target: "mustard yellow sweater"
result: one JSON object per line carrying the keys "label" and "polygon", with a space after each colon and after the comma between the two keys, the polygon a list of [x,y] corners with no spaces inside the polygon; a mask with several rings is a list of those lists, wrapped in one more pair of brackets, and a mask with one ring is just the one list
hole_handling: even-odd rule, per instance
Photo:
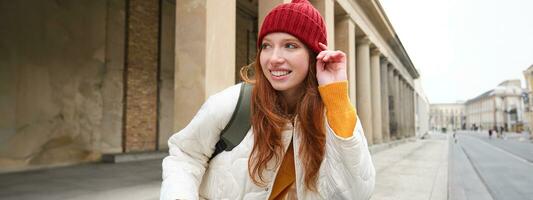
{"label": "mustard yellow sweater", "polygon": [[[324,86],[319,86],[319,91],[326,108],[326,114],[329,125],[338,136],[345,138],[351,137],[357,120],[356,110],[350,102],[348,95],[348,83],[346,81],[332,83]],[[271,195],[269,199],[283,199],[291,189],[291,187],[295,180],[295,176],[294,155],[292,141],[291,142],[287,152],[284,157],[273,186]]]}

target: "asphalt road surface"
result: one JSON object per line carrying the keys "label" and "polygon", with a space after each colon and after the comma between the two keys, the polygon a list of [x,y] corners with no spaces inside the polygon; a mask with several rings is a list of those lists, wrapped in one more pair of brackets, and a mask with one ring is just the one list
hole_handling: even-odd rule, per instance
{"label": "asphalt road surface", "polygon": [[506,139],[489,138],[487,134],[483,134],[475,132],[457,132],[455,138],[450,137],[449,168],[449,197],[453,200],[473,199],[478,200],[490,199],[499,200],[533,200],[533,144],[529,141],[519,140],[519,137],[509,137]]}

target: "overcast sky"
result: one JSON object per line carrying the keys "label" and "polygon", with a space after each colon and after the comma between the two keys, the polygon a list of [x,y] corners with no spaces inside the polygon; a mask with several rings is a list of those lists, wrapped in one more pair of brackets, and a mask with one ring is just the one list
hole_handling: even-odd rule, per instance
{"label": "overcast sky", "polygon": [[387,0],[379,0],[394,28],[415,66],[421,75],[422,85],[430,103],[450,103],[467,100],[493,88],[503,81],[510,79],[521,79],[523,87],[525,87],[523,71],[533,64],[533,0]]}

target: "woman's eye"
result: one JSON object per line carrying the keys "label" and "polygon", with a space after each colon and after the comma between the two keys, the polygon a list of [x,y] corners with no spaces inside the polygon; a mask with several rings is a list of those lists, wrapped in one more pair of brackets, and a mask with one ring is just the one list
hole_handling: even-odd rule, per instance
{"label": "woman's eye", "polygon": [[285,45],[287,47],[285,48],[293,49],[298,47],[294,44],[290,43],[289,43]]}
{"label": "woman's eye", "polygon": [[264,49],[270,47],[270,45],[268,44],[262,44],[261,47],[261,49]]}

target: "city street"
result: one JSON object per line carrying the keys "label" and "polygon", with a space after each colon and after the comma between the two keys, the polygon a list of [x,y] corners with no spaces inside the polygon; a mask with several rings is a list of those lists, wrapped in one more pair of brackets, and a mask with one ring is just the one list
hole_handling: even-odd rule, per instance
{"label": "city street", "polygon": [[489,138],[488,133],[470,132],[458,132],[456,135],[456,141],[450,138],[449,181],[449,191],[450,199],[455,200],[471,199],[482,200],[486,199],[503,200],[522,200],[533,199],[533,144],[517,134],[509,135],[504,139]]}
{"label": "city street", "polygon": [[[483,1],[313,0],[87,0],[35,0],[13,1],[0,1],[0,185],[0,200],[64,200],[123,199],[156,200],[161,198],[182,198],[182,190],[192,191],[185,197],[221,199],[222,194],[238,198],[270,196],[280,199],[292,199],[294,187],[300,198],[335,195],[353,199],[357,196],[366,200],[533,200],[533,36],[533,0]],[[206,162],[209,150],[223,132],[239,147],[233,152],[219,156],[221,162]],[[291,153],[281,155],[278,151],[284,124],[291,121]],[[170,157],[170,167],[165,166],[165,177],[178,177],[176,183],[166,184],[161,193],[163,159],[169,155],[169,148],[176,158]],[[255,184],[246,173],[255,164],[265,184]],[[272,151],[279,162],[271,172],[273,158],[262,162]],[[301,180],[309,186],[316,184],[317,195],[306,189]],[[363,133],[366,141],[346,137]],[[375,169],[375,178],[370,167],[370,158]],[[319,140],[333,135],[339,139]],[[238,137],[242,133],[249,135],[244,139]]]}
{"label": "city street", "polygon": [[[533,143],[524,139],[522,135],[514,134],[506,134],[506,139],[488,138],[488,134],[473,132],[457,132],[455,141],[452,134],[432,133],[426,135],[424,139],[412,140],[395,144],[386,149],[373,153],[372,157],[376,168],[376,186],[372,199],[379,200],[467,200],[524,200],[533,199]],[[112,164],[97,163],[43,170],[6,174],[0,175],[0,199],[128,199],[158,199],[160,183],[161,160],[151,160]]]}
{"label": "city street", "polygon": [[[97,163],[43,170],[6,174],[0,174],[0,199],[11,200],[36,199],[46,200],[65,199],[73,200],[98,199],[135,199],[148,200],[158,199],[161,176],[161,160],[151,160],[113,164]],[[393,143],[387,148],[374,153],[372,157],[377,171],[376,186],[372,199],[415,200],[429,200],[446,200],[447,158],[448,154],[447,135],[443,134],[430,134],[426,139],[422,140],[409,139],[402,142]]]}

